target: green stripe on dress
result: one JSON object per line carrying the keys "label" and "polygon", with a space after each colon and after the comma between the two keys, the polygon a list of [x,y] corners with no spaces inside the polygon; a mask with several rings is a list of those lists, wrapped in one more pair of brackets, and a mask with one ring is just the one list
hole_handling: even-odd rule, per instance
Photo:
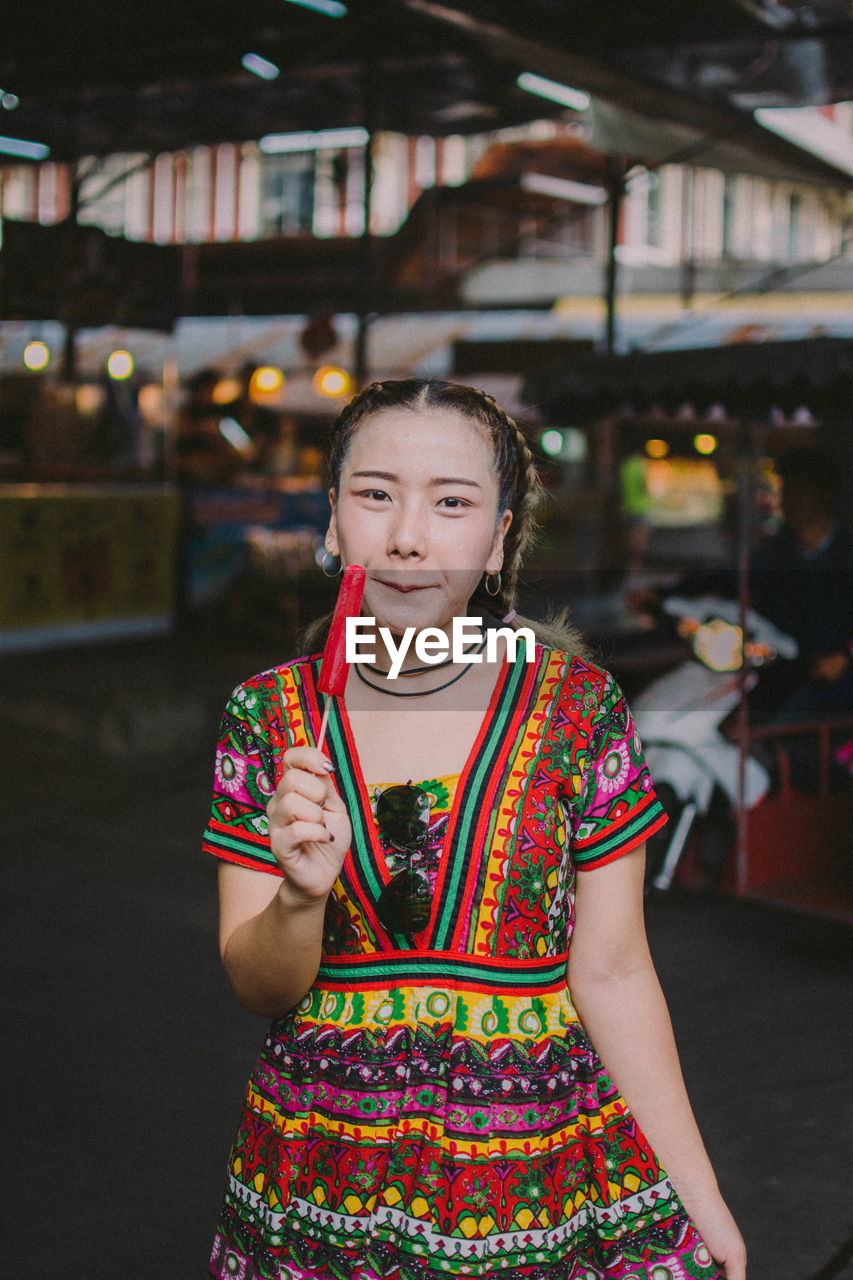
{"label": "green stripe on dress", "polygon": [[540,989],[544,986],[564,982],[567,957],[546,957],[540,960],[525,963],[514,961],[511,967],[480,964],[475,960],[463,954],[448,957],[416,952],[402,952],[397,955],[381,954],[374,960],[355,964],[344,960],[339,963],[326,960],[319,967],[318,978],[355,987],[360,983],[385,981],[396,987],[410,979],[423,978],[453,986],[469,983],[507,989]]}

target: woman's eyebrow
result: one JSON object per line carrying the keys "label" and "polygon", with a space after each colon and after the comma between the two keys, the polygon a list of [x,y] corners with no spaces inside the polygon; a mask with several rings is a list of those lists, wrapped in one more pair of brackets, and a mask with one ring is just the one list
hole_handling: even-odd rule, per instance
{"label": "woman's eyebrow", "polygon": [[[429,482],[432,486],[455,485],[482,488],[479,482],[469,478],[457,477],[436,477]],[[399,482],[399,476],[395,474],[373,469],[368,469],[351,472],[352,478],[367,478],[380,479],[393,482]]]}
{"label": "woman's eyebrow", "polygon": [[431,484],[435,486],[448,485],[458,486],[459,485],[479,488],[483,487],[478,482],[470,478],[454,477],[442,477],[431,480]]}

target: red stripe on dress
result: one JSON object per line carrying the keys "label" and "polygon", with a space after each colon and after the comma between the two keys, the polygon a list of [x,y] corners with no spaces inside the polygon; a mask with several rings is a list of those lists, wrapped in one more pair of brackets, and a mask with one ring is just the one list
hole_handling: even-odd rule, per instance
{"label": "red stripe on dress", "polygon": [[202,844],[203,851],[211,854],[221,860],[277,876],[283,879],[283,873],[277,864],[273,865],[262,860],[238,854],[234,852],[205,839]]}

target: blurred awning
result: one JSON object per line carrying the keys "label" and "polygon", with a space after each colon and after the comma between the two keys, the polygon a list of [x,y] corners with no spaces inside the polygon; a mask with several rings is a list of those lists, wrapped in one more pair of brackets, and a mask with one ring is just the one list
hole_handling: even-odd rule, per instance
{"label": "blurred awning", "polygon": [[583,355],[537,371],[526,380],[520,398],[551,421],[578,422],[621,410],[646,411],[655,407],[672,415],[685,403],[704,414],[711,405],[722,405],[730,416],[765,415],[774,406],[788,413],[807,405],[813,413],[833,417],[848,414],[853,392],[853,339],[820,337],[798,341],[744,343],[717,347],[634,353],[621,356]]}
{"label": "blurred awning", "polygon": [[[841,186],[853,185],[853,140],[848,133],[843,146],[832,152],[824,144],[823,132],[833,132],[831,123],[811,115],[797,127],[790,119],[804,116],[799,109],[771,109],[755,118],[722,112],[696,119],[697,112],[684,102],[681,120],[672,107],[662,103],[658,113],[643,115],[611,102],[593,98],[588,115],[590,144],[600,151],[624,156],[629,164],[633,159],[653,168],[665,163],[686,163],[772,179],[784,179]],[[779,121],[773,131],[761,119]],[[784,125],[779,116],[787,117],[788,127],[783,134]]]}

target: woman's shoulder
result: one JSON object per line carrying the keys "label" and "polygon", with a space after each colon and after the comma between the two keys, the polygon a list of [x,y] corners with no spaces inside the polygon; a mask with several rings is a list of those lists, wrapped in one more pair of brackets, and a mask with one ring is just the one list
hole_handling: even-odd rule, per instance
{"label": "woman's shoulder", "polygon": [[607,715],[625,700],[618,682],[608,670],[592,661],[588,656],[575,654],[567,650],[537,645],[544,661],[555,665],[557,672],[556,698],[575,723],[579,717],[585,721],[591,721]]}
{"label": "woman's shoulder", "polygon": [[544,659],[562,664],[563,669],[561,679],[564,684],[586,683],[591,686],[605,687],[615,684],[614,678],[608,670],[592,661],[588,656],[575,653],[567,649],[537,643],[537,647]]}
{"label": "woman's shoulder", "polygon": [[313,665],[318,659],[320,654],[308,654],[267,668],[251,676],[236,686],[232,691],[229,702],[238,705],[248,712],[268,701],[271,696],[276,697],[280,696],[282,682],[286,680],[300,681],[313,678]]}

